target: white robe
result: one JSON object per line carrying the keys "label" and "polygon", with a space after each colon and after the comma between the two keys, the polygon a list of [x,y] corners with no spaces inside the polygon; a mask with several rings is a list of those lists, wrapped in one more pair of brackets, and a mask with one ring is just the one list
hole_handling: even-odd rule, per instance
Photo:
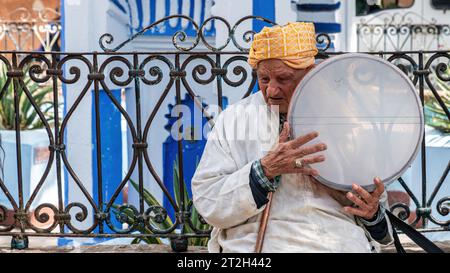
{"label": "white robe", "polygon": [[[249,183],[249,175],[252,163],[265,155],[278,141],[279,121],[267,107],[261,92],[258,92],[229,107],[218,116],[214,127],[210,134],[202,157],[192,181],[193,198],[195,207],[208,223],[214,227],[208,246],[209,252],[219,252],[221,247],[223,252],[253,252],[264,206],[257,210]],[[347,202],[344,193],[333,190],[322,185],[309,176],[292,174],[282,175],[280,184],[273,196],[272,206],[262,252],[373,252],[369,233],[355,222],[355,218],[343,211],[343,204]],[[392,239],[392,226],[388,223],[389,231],[382,243],[390,243]],[[383,202],[387,202],[385,193]],[[259,137],[255,137],[255,131]]]}

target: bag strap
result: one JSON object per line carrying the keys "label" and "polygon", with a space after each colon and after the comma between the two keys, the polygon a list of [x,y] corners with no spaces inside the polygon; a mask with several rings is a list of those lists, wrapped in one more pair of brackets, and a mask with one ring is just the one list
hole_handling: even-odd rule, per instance
{"label": "bag strap", "polygon": [[389,211],[387,209],[385,212],[389,218],[390,221],[393,226],[393,230],[394,244],[398,253],[406,253],[400,241],[395,229],[397,228],[400,230],[419,246],[428,253],[444,253],[444,251],[411,226],[407,224]]}

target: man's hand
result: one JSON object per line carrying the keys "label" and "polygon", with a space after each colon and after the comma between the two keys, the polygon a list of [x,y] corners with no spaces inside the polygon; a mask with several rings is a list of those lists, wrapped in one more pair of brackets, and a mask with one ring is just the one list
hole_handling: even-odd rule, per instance
{"label": "man's hand", "polygon": [[346,212],[363,218],[367,220],[373,219],[375,215],[378,211],[380,198],[384,190],[384,185],[379,178],[375,178],[374,181],[376,188],[374,192],[370,193],[368,192],[360,186],[353,184],[352,187],[353,191],[359,195],[358,196],[351,192],[348,192],[346,196],[350,200],[357,206],[356,208],[347,206],[343,208]]}
{"label": "man's hand", "polygon": [[[316,138],[318,134],[316,131],[289,141],[289,134],[290,130],[288,122],[285,122],[282,132],[280,133],[279,142],[276,147],[260,160],[265,175],[270,179],[282,174],[293,173],[301,173],[314,176],[318,175],[318,171],[305,165],[322,162],[326,159],[323,155],[316,155],[304,157],[313,154],[326,150],[327,148],[326,144],[322,143],[306,146],[305,144]],[[295,161],[299,159],[303,167],[297,167]]]}

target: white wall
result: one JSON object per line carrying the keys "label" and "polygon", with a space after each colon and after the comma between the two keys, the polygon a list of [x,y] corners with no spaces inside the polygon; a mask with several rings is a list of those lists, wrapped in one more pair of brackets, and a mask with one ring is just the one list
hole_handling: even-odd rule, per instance
{"label": "white wall", "polygon": [[[369,15],[356,17],[355,10],[355,1],[340,1],[345,7],[346,12],[340,15],[340,19],[343,23],[343,28],[342,35],[338,35],[340,39],[346,39],[340,44],[342,47],[342,51],[346,51],[357,52],[357,38],[356,29],[358,23],[364,22],[372,24],[384,24],[386,19],[391,17],[396,14],[396,22],[399,22],[404,15],[406,19],[406,22],[414,24],[426,24],[434,21],[438,24],[450,24],[450,15],[442,10],[438,10],[431,7],[431,1],[414,1],[414,5],[409,8],[395,9],[389,9]],[[414,50],[426,50],[422,47],[414,48]],[[416,40],[415,44],[421,45]],[[446,43],[450,46],[450,40]],[[392,48],[388,48],[388,50],[393,50]],[[431,50],[434,48],[427,48]]]}
{"label": "white wall", "polygon": [[[110,4],[108,0],[64,0],[65,42],[64,52],[83,52],[102,51],[99,46],[98,41],[99,37],[104,33],[108,32],[114,35],[115,39],[120,41],[126,37],[128,30],[119,20],[120,16],[107,16],[107,11]],[[92,96],[89,90],[72,116],[67,126],[65,142],[67,146],[68,161],[83,185],[92,196],[93,181],[92,177],[93,167],[92,153],[93,149],[92,136]],[[66,84],[66,103],[68,111],[82,91],[87,82],[88,67],[79,61],[71,61],[66,64],[65,73],[65,77],[71,79],[72,77],[69,73],[69,69],[71,65],[78,66],[81,70],[81,78],[76,84]],[[90,217],[81,223],[77,223],[73,216],[72,222],[77,228],[84,229],[92,226],[92,208],[75,182],[72,177],[68,174],[68,198],[67,203],[78,202],[85,204],[88,209]],[[73,208],[70,213],[74,216],[79,210]],[[103,57],[99,57],[100,64]],[[91,62],[93,58],[89,58]],[[89,88],[92,90],[93,86]]]}

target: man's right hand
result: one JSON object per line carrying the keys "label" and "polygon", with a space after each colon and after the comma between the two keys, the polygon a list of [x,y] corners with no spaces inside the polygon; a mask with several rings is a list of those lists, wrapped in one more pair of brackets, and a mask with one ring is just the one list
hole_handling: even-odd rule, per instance
{"label": "man's right hand", "polygon": [[[326,144],[322,143],[311,145],[304,145],[317,137],[318,137],[318,132],[313,132],[289,141],[290,130],[289,123],[285,122],[279,137],[279,142],[276,147],[261,159],[261,164],[265,175],[270,179],[283,174],[294,173],[301,173],[307,175],[318,176],[318,171],[306,165],[322,162],[326,159],[323,155],[317,155],[316,153],[326,150],[327,148]],[[302,167],[296,167],[296,159],[300,159]]]}

